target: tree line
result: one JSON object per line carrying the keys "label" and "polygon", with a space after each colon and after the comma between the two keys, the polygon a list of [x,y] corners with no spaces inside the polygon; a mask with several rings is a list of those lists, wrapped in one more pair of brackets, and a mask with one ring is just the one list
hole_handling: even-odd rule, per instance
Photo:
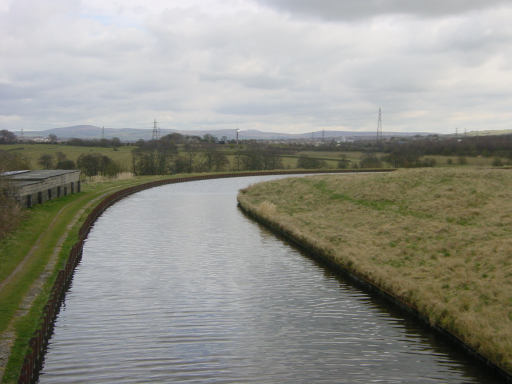
{"label": "tree line", "polygon": [[233,153],[234,159],[232,163],[222,149],[222,145],[218,144],[216,138],[210,135],[206,135],[201,138],[197,136],[188,136],[174,133],[155,140],[148,141],[140,140],[136,143],[137,148],[133,150],[133,170],[136,175],[145,175],[200,172],[269,169],[281,168],[282,164],[279,154],[273,147],[262,145],[245,145]]}
{"label": "tree line", "polygon": [[96,147],[113,148],[115,149],[125,144],[117,137],[114,137],[110,139],[103,138],[101,139],[89,139],[71,138],[65,141],[64,144],[74,146]]}
{"label": "tree line", "polygon": [[122,170],[119,164],[106,155],[97,153],[87,154],[81,154],[77,159],[76,163],[72,160],[68,159],[65,154],[61,152],[57,152],[54,156],[50,154],[44,154],[40,156],[38,163],[45,169],[80,169],[85,176],[92,176],[99,175],[113,177],[120,173]]}
{"label": "tree line", "polygon": [[330,151],[353,152],[357,151],[369,154],[376,153],[384,153],[380,160],[386,162],[395,167],[406,167],[429,166],[433,159],[428,159],[425,163],[421,158],[435,155],[456,157],[458,162],[464,163],[464,157],[492,157],[512,160],[512,134],[507,135],[471,136],[442,136],[436,135],[401,138],[392,138],[377,142],[376,140],[364,140],[352,142],[340,143],[333,141],[326,142],[319,145],[305,144],[295,144],[296,149],[314,151]]}

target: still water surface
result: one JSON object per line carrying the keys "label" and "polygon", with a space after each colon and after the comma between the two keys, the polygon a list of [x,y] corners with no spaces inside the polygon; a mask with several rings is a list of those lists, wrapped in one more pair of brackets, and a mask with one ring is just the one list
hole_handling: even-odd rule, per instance
{"label": "still water surface", "polygon": [[215,383],[494,383],[500,381],[486,374],[482,368],[416,322],[342,280],[244,216],[236,207],[237,190],[255,182],[276,178],[267,176],[212,180],[170,185],[143,191],[123,200],[107,210],[94,226],[84,246],[83,257],[56,323],[39,383],[134,383],[157,382]]}

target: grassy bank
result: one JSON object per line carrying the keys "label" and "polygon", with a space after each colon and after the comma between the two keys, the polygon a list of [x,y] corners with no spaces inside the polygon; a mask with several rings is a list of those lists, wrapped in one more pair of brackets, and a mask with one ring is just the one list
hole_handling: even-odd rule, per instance
{"label": "grassy bank", "polygon": [[426,317],[431,324],[445,329],[498,366],[510,373],[512,368],[512,172],[507,170],[459,169],[401,170],[386,174],[364,174],[319,176],[275,181],[256,185],[242,191],[237,199],[244,208],[282,228],[303,243],[310,245],[337,264],[374,284]]}

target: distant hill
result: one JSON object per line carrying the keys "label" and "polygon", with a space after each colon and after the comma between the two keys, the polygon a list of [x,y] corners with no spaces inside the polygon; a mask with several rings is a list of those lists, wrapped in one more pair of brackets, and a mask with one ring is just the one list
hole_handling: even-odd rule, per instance
{"label": "distant hill", "polygon": [[[512,129],[508,129],[506,130],[492,130],[476,131],[472,131],[465,133],[464,134],[464,135],[471,136],[485,136],[504,135],[508,135],[512,134]],[[458,134],[461,135],[463,134]]]}
{"label": "distant hill", "polygon": [[[60,139],[78,138],[81,139],[100,139],[103,137],[109,139],[116,137],[120,138],[123,141],[135,141],[140,139],[149,140],[152,136],[152,130],[124,128],[119,129],[109,128],[103,128],[91,125],[79,125],[75,126],[56,128],[40,131],[24,131],[24,137],[46,137],[51,134],[55,135]],[[19,132],[15,134],[19,136]]]}
{"label": "distant hill", "polygon": [[[55,135],[60,139],[78,138],[83,139],[100,139],[104,137],[108,139],[115,137],[127,142],[136,141],[140,139],[149,140],[152,138],[152,129],[116,128],[104,128],[104,132],[101,127],[90,125],[78,125],[75,126],[56,128],[40,131],[24,131],[24,137],[47,137],[51,134]],[[323,137],[326,139],[338,139],[343,137],[347,139],[359,139],[375,137],[376,132],[336,131],[319,131],[300,134],[294,134],[271,132],[264,132],[256,130],[241,130],[239,133],[239,139],[269,140],[306,139],[319,139]],[[216,130],[182,130],[160,129],[160,135],[163,136],[172,133],[178,133],[186,135],[199,136],[203,137],[206,133],[212,135],[220,139],[225,136],[228,140],[236,139],[236,131],[232,129]],[[404,136],[427,135],[430,133],[392,132],[383,132],[384,136]],[[19,137],[21,132],[15,132]]]}

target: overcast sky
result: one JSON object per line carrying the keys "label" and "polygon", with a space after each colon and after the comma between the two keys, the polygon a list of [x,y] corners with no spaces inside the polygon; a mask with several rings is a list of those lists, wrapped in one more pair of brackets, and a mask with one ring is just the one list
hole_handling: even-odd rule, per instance
{"label": "overcast sky", "polygon": [[443,133],[512,128],[512,2],[495,0],[153,0],[0,0],[0,129],[35,130],[82,124],[119,128],[126,127],[151,129],[153,119],[157,119],[161,128],[190,129],[258,129],[268,131],[297,133],[322,130],[376,130],[378,109],[382,106],[384,131],[423,131]]}

